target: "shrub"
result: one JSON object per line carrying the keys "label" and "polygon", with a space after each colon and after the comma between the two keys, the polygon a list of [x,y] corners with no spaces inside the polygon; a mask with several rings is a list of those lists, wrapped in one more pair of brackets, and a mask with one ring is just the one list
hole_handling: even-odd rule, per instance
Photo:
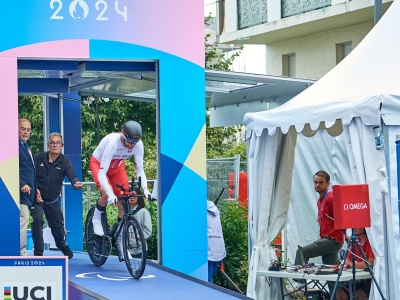
{"label": "shrub", "polygon": [[158,249],[157,240],[158,242],[157,235],[157,231],[158,233],[157,226],[157,202],[152,202],[146,201],[146,208],[149,212],[152,220],[152,234],[147,241],[148,247],[148,259],[153,260],[158,260]]}
{"label": "shrub", "polygon": [[[218,204],[221,215],[221,223],[222,225],[227,256],[224,260],[225,272],[240,289],[245,292],[247,288],[248,268],[248,233],[247,208],[235,201],[229,201],[225,202],[221,202]],[[214,283],[232,290],[234,290],[217,271],[214,279]]]}

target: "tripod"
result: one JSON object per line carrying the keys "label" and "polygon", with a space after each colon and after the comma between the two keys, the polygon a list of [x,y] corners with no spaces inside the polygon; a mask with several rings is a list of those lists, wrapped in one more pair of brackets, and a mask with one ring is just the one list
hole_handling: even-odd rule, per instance
{"label": "tripod", "polygon": [[351,252],[353,253],[352,258],[352,270],[353,278],[351,283],[352,287],[350,290],[350,299],[357,299],[356,290],[356,270],[355,265],[356,261],[355,254],[356,245],[362,257],[366,264],[368,270],[373,280],[376,285],[383,300],[386,300],[382,292],[374,275],[372,268],[368,262],[368,260],[357,237],[354,233],[354,229],[353,227],[349,243],[348,243],[346,251],[338,273],[338,277],[336,281],[332,294],[333,299],[335,299],[335,296],[340,277],[342,274],[346,259],[351,247]]}

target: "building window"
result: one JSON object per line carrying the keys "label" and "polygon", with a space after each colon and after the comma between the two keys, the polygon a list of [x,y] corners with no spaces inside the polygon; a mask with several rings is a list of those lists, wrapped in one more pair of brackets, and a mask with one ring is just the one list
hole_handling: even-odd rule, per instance
{"label": "building window", "polygon": [[352,50],[352,42],[345,42],[347,43],[342,43],[336,44],[336,64],[339,64]]}
{"label": "building window", "polygon": [[282,76],[291,77],[296,77],[296,57],[294,53],[290,54],[284,55],[282,57]]}

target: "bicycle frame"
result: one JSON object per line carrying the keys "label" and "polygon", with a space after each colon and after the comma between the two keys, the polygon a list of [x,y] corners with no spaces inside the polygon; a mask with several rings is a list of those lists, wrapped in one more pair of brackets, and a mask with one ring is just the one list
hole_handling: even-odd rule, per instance
{"label": "bicycle frame", "polygon": [[126,223],[128,218],[130,214],[131,216],[130,211],[129,198],[134,197],[143,197],[143,195],[127,195],[123,196],[117,197],[118,199],[122,204],[124,214],[121,221],[114,224],[116,224],[120,225],[110,232],[111,242],[112,240],[112,245],[115,246],[115,243],[121,233],[122,229]]}
{"label": "bicycle frame", "polygon": [[[140,190],[140,177],[139,180],[139,188],[135,189],[132,181],[130,189],[127,190],[122,187],[117,185],[125,195],[116,198],[122,203],[123,212],[123,216],[120,222],[113,224],[110,231],[108,224],[107,216],[104,212],[102,215],[102,222],[105,236],[98,236],[94,234],[92,220],[95,208],[96,207],[92,207],[87,214],[85,225],[85,238],[89,256],[95,265],[100,266],[104,264],[111,252],[113,247],[116,248],[120,258],[120,261],[125,260],[126,265],[129,272],[135,279],[139,279],[143,274],[146,264],[147,246],[142,229],[137,219],[133,215],[130,208],[129,199],[132,197],[143,197],[144,195],[137,194]],[[121,245],[116,246],[116,242],[120,234],[122,235]],[[124,227],[125,231],[121,233]],[[122,248],[122,254],[121,251],[119,248]]]}

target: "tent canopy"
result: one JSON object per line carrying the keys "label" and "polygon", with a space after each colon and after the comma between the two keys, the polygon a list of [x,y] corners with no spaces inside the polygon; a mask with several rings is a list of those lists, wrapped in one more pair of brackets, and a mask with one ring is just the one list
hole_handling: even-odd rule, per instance
{"label": "tent canopy", "polygon": [[[327,166],[327,170],[335,175],[347,173],[350,177],[340,182],[330,182],[344,184],[367,183],[369,187],[371,218],[372,226],[367,231],[375,256],[375,277],[389,298],[399,299],[398,281],[400,269],[400,258],[396,250],[400,247],[399,243],[398,188],[395,137],[400,131],[400,86],[399,82],[400,58],[400,27],[398,23],[400,16],[400,1],[396,0],[380,21],[354,50],[337,66],[312,86],[280,107],[257,113],[247,113],[244,117],[248,142],[249,218],[249,231],[252,247],[247,295],[259,299],[271,299],[277,296],[274,285],[267,285],[265,279],[257,275],[257,271],[267,268],[270,261],[275,255],[270,243],[287,222],[289,208],[291,201],[302,200],[297,193],[290,190],[296,185],[295,180],[303,181],[302,186],[312,185],[312,181],[304,181],[317,171]],[[328,143],[323,154],[315,152],[315,145],[311,145],[306,151],[314,153],[313,169],[303,170],[299,177],[293,176],[293,172],[299,172],[295,165],[297,160],[302,154],[297,143],[297,132],[311,137],[321,127],[335,137],[343,132],[343,147],[334,147]],[[374,125],[383,128],[386,142],[384,152],[375,145]],[[374,299],[380,299],[375,286],[371,294]],[[302,211],[296,210],[295,215],[301,219]],[[328,160],[334,161],[331,165],[325,165]],[[337,160],[344,158],[340,164]]]}
{"label": "tent canopy", "polygon": [[[272,135],[279,126],[285,134],[291,125],[295,126],[297,132],[301,132],[305,124],[309,123],[312,129],[317,129],[321,121],[325,121],[326,127],[330,127],[337,119],[341,119],[344,125],[348,124],[353,117],[360,117],[365,125],[380,125],[379,111],[382,102],[381,113],[386,125],[400,125],[400,119],[392,117],[399,102],[400,88],[400,56],[396,55],[400,52],[400,27],[398,22],[400,15],[400,4],[395,1],[382,19],[353,51],[338,65],[317,82],[306,90],[279,107],[271,110],[258,113],[249,113],[244,116],[244,123],[248,130],[253,130],[258,136],[265,127]],[[385,101],[381,101],[384,95]]]}

